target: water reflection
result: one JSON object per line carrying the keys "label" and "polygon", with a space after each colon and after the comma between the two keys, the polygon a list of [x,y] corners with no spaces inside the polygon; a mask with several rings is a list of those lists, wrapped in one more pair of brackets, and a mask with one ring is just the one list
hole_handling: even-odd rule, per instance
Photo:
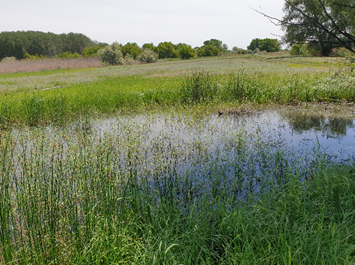
{"label": "water reflection", "polygon": [[289,119],[288,121],[292,129],[296,132],[301,134],[307,131],[313,130],[322,132],[323,134],[330,135],[335,137],[344,136],[346,135],[348,129],[354,127],[354,120],[347,118],[335,118],[317,117],[304,115],[300,115]]}

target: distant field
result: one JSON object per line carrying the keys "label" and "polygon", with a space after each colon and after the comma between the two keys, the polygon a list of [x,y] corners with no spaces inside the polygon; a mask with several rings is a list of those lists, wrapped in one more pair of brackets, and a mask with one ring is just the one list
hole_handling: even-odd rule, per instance
{"label": "distant field", "polygon": [[65,59],[52,59],[30,60],[13,61],[5,62],[0,62],[0,74],[9,73],[25,72],[40,71],[45,71],[58,69],[77,68],[101,67],[100,61],[96,58],[87,58]]}

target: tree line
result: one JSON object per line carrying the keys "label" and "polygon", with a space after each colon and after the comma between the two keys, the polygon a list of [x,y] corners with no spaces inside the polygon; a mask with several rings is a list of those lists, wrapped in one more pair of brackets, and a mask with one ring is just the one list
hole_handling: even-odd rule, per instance
{"label": "tree line", "polygon": [[[92,40],[83,34],[78,33],[58,34],[35,31],[19,31],[15,32],[0,32],[0,60],[6,57],[14,57],[19,60],[28,58],[31,59],[47,57],[68,58],[74,58],[82,56],[86,57],[97,56],[97,51],[109,45],[106,43],[101,43]],[[159,59],[175,58],[188,59],[195,57],[215,56],[229,52],[240,53],[238,54],[250,53],[261,50],[265,50],[271,52],[280,50],[280,43],[275,39],[254,39],[251,43],[247,50],[235,47],[230,52],[227,45],[220,40],[214,39],[203,41],[203,46],[193,48],[191,45],[184,43],[173,44],[172,42],[161,42],[156,46],[152,43],[146,43],[141,46],[134,42],[129,42],[124,45],[118,44],[123,57],[129,56],[135,59],[145,50],[150,50],[156,53]]]}
{"label": "tree line", "polygon": [[30,55],[39,55],[49,57],[54,57],[65,52],[73,54],[77,53],[82,54],[84,49],[86,48],[98,46],[104,46],[108,44],[99,43],[80,33],[56,34],[48,32],[48,33],[36,31],[19,31],[15,32],[0,32],[0,60],[6,57],[14,57],[19,60],[27,58]]}

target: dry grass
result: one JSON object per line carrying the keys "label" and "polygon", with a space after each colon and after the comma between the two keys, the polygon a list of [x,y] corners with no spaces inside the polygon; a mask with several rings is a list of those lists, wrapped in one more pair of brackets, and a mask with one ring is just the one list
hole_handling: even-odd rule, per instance
{"label": "dry grass", "polygon": [[86,58],[64,59],[53,59],[31,60],[14,61],[4,62],[0,62],[0,74],[8,73],[23,72],[27,72],[49,70],[75,68],[101,67],[102,66],[98,58]]}

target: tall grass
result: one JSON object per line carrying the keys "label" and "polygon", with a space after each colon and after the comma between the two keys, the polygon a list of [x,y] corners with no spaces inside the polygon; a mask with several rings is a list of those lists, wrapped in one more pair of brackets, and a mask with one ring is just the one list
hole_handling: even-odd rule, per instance
{"label": "tall grass", "polygon": [[64,123],[71,120],[84,113],[88,115],[107,114],[122,112],[131,112],[169,107],[210,106],[228,104],[241,104],[245,103],[260,104],[293,104],[303,102],[355,102],[355,93],[353,87],[354,73],[351,69],[338,71],[331,75],[326,73],[320,74],[280,74],[246,73],[243,69],[227,74],[213,74],[206,72],[194,72],[184,78],[172,77],[146,78],[139,76],[131,76],[112,78],[102,81],[98,81],[93,83],[74,85],[56,90],[37,91],[33,93],[11,93],[1,99],[2,112],[10,113],[11,107],[11,116],[5,119],[13,124],[25,124],[29,126],[54,122]]}
{"label": "tall grass", "polygon": [[354,262],[355,253],[353,233],[355,227],[353,207],[355,202],[354,172],[351,166],[331,165],[320,152],[309,161],[300,161],[287,150],[270,142],[265,142],[257,135],[246,135],[244,131],[214,132],[213,124],[201,119],[173,116],[165,119],[165,124],[153,117],[146,119],[120,118],[111,128],[99,127],[93,122],[75,123],[71,127],[62,129],[53,127],[29,128],[1,131],[0,143],[0,260],[7,264],[111,264],[115,263],[174,264],[342,264]]}

